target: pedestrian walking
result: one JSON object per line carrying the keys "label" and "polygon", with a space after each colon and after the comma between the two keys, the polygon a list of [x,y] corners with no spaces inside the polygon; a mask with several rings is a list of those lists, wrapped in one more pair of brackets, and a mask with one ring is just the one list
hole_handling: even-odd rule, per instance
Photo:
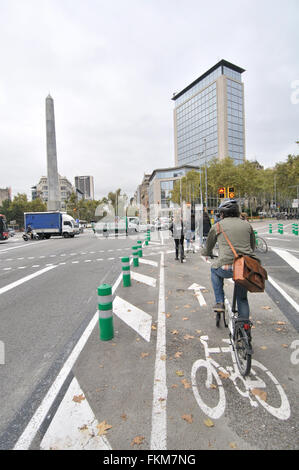
{"label": "pedestrian walking", "polygon": [[182,252],[181,262],[183,262],[184,257],[185,259],[184,252],[184,225],[181,216],[176,216],[170,227],[170,230],[174,239],[175,245],[175,249],[176,255],[175,259],[177,260],[179,259],[178,254],[179,256],[179,248],[181,248]]}

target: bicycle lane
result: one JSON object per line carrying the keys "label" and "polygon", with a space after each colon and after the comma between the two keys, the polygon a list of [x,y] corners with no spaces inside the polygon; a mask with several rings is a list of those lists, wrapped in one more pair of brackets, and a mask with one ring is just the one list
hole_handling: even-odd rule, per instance
{"label": "bicycle lane", "polygon": [[[186,263],[175,262],[174,255],[165,249],[164,262],[160,263],[160,254],[146,256],[154,264],[141,264],[139,268],[131,270],[148,277],[133,279],[131,288],[124,288],[120,285],[116,290],[117,302],[120,310],[125,311],[125,317],[114,316],[115,338],[108,342],[100,342],[98,328],[94,328],[69,377],[71,384],[63,400],[81,410],[80,421],[71,421],[77,413],[61,403],[62,412],[57,421],[58,427],[67,437],[67,427],[72,426],[81,436],[75,445],[67,439],[56,446],[53,440],[50,448],[83,448],[93,445],[98,449],[199,449],[242,449],[295,448],[297,413],[295,397],[298,369],[295,353],[290,347],[298,336],[266,294],[258,294],[250,297],[250,304],[254,313],[254,357],[268,368],[284,390],[291,410],[290,418],[276,417],[258,403],[262,398],[274,408],[280,408],[280,391],[262,370],[262,376],[267,386],[266,390],[256,381],[256,395],[251,393],[249,398],[239,393],[224,368],[232,366],[231,354],[225,352],[209,354],[223,367],[218,380],[208,391],[204,387],[207,371],[204,366],[195,374],[196,382],[192,388],[191,370],[197,360],[206,360],[204,347],[200,340],[202,336],[208,336],[209,348],[228,347],[222,340],[227,338],[227,331],[223,327],[216,329],[212,307],[214,301],[210,280],[210,266],[197,254],[188,254]],[[47,448],[47,437],[54,420],[42,438],[42,448]],[[228,281],[225,286],[230,298],[232,293],[232,284]],[[240,379],[235,382],[242,394],[245,389]],[[137,315],[142,321],[137,324],[129,321]],[[201,399],[200,407],[196,398],[196,388]],[[144,313],[137,313],[133,307],[139,308]],[[289,361],[292,353],[294,358],[294,365]],[[164,283],[161,290],[162,270]],[[280,413],[287,413],[284,402],[284,408]],[[211,415],[210,409],[216,409],[215,413]],[[154,393],[155,385],[161,386]],[[32,447],[39,448],[37,441]],[[129,303],[122,305],[120,299]]]}
{"label": "bicycle lane", "polygon": [[[297,402],[298,376],[298,334],[286,318],[267,294],[249,294],[252,320],[254,325],[252,332],[254,350],[252,372],[245,383],[236,371],[227,343],[228,331],[221,322],[220,328],[215,327],[215,315],[211,308],[215,301],[210,280],[210,265],[197,254],[189,254],[185,263],[181,264],[173,259],[173,255],[168,255],[165,262],[167,266],[165,283],[167,326],[167,381],[168,387],[167,416],[168,420],[167,443],[169,449],[294,449],[298,447],[298,409]],[[232,298],[233,284],[230,280],[225,280],[225,291],[230,302]],[[205,386],[208,370],[214,375],[212,385],[208,390]]]}

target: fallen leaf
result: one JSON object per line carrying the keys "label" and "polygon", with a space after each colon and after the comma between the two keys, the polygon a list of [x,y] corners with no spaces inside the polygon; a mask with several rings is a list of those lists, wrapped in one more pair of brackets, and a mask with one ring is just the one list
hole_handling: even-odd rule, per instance
{"label": "fallen leaf", "polygon": [[127,415],[126,414],[122,414],[121,417],[125,422],[127,419]]}
{"label": "fallen leaf", "polygon": [[267,392],[266,392],[263,390],[256,388],[252,389],[251,388],[251,393],[256,396],[257,396],[262,399],[262,400],[266,402],[267,396]]}
{"label": "fallen leaf", "polygon": [[180,377],[184,376],[184,372],[180,370],[177,370],[176,373],[177,376]]}
{"label": "fallen leaf", "polygon": [[89,429],[88,428],[86,424],[85,424],[81,427],[79,427],[79,430],[82,431]]}
{"label": "fallen leaf", "polygon": [[160,355],[160,360],[165,361],[166,361],[167,356],[166,355],[162,355],[161,357]]}
{"label": "fallen leaf", "polygon": [[216,385],[212,383],[210,386],[211,389],[215,389],[218,387]]}
{"label": "fallen leaf", "polygon": [[220,370],[219,369],[218,374],[221,378],[225,379],[229,378],[229,373],[224,372]]}
{"label": "fallen leaf", "polygon": [[265,350],[267,349],[267,346],[261,346],[260,349]]}
{"label": "fallen leaf", "polygon": [[191,306],[187,304],[188,305],[184,305],[184,308],[191,308]]}
{"label": "fallen leaf", "polygon": [[175,358],[180,358],[183,353],[178,351],[178,353],[177,351],[174,355]]}
{"label": "fallen leaf", "polygon": [[141,445],[143,442],[145,438],[144,436],[136,436],[131,443],[131,447],[132,446],[136,444],[137,445]]}
{"label": "fallen leaf", "polygon": [[272,308],[269,306],[264,306],[260,308],[267,310],[270,310]]}
{"label": "fallen leaf", "polygon": [[213,421],[209,418],[205,420],[204,423],[207,427],[213,427],[214,425]]}
{"label": "fallen leaf", "polygon": [[177,388],[178,386],[178,384],[172,384],[171,388]]}
{"label": "fallen leaf", "polygon": [[158,401],[162,402],[166,400],[166,399],[161,397],[161,398],[158,399]]}
{"label": "fallen leaf", "polygon": [[235,442],[231,442],[230,444],[229,442],[229,445],[232,449],[236,449],[237,447],[237,446]]}
{"label": "fallen leaf", "polygon": [[77,403],[81,403],[82,400],[85,400],[85,398],[83,394],[76,396],[73,397],[73,401]]}
{"label": "fallen leaf", "polygon": [[107,422],[105,421],[103,421],[96,426],[98,430],[98,434],[99,436],[108,434],[107,433],[107,430],[112,428],[112,426],[107,424]]}
{"label": "fallen leaf", "polygon": [[141,354],[141,358],[143,358],[149,356],[149,353],[142,352]]}
{"label": "fallen leaf", "polygon": [[192,414],[185,414],[180,417],[190,424],[193,422],[193,418]]}
{"label": "fallen leaf", "polygon": [[175,329],[176,330],[172,330],[171,332],[174,336],[175,335],[179,333],[179,331]]}
{"label": "fallen leaf", "polygon": [[187,317],[183,317],[182,320],[185,321],[190,319]]}
{"label": "fallen leaf", "polygon": [[156,325],[152,325],[151,329],[153,330],[157,330],[157,329]]}
{"label": "fallen leaf", "polygon": [[184,339],[189,340],[190,339],[194,339],[194,336],[188,334],[184,336]]}
{"label": "fallen leaf", "polygon": [[171,316],[170,312],[169,314],[168,312],[166,315],[166,318],[170,318]]}
{"label": "fallen leaf", "polygon": [[182,379],[181,382],[184,386],[185,389],[187,389],[191,388],[191,384],[185,379]]}
{"label": "fallen leaf", "polygon": [[147,301],[147,304],[154,304],[154,301]]}
{"label": "fallen leaf", "polygon": [[277,321],[276,324],[279,325],[284,325],[287,323],[283,321]]}
{"label": "fallen leaf", "polygon": [[201,334],[201,330],[195,330],[197,334]]}
{"label": "fallen leaf", "polygon": [[282,344],[282,347],[287,348],[288,348],[288,345],[286,344]]}

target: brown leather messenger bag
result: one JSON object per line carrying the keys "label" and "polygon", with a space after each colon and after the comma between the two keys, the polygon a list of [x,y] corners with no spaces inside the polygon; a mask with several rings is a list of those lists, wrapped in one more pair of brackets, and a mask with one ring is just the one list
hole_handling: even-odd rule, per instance
{"label": "brown leather messenger bag", "polygon": [[217,225],[217,231],[218,233],[222,232],[234,255],[233,270],[233,280],[244,287],[250,292],[264,292],[265,286],[265,280],[267,280],[267,272],[261,265],[259,261],[247,255],[237,254],[237,253],[230,241],[218,222]]}

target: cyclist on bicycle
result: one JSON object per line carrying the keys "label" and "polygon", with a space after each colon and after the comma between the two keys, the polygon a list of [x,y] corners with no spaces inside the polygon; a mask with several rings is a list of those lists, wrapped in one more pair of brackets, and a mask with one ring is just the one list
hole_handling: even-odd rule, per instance
{"label": "cyclist on bicycle", "polygon": [[[241,219],[240,214],[239,207],[236,200],[230,200],[224,202],[219,206],[220,222],[213,225],[209,233],[206,244],[201,253],[204,256],[209,256],[213,257],[213,249],[217,241],[219,248],[219,255],[216,261],[212,264],[211,271],[211,279],[216,301],[216,303],[213,308],[215,312],[222,312],[225,310],[224,305],[224,292],[223,288],[224,278],[232,278],[233,274],[233,267],[234,255],[221,230],[225,231],[228,237],[238,254],[248,255],[257,259],[254,254],[255,244],[255,236],[252,227],[248,222]],[[236,297],[238,308],[239,318],[245,320],[249,320],[249,306],[247,296],[247,289],[236,283]]]}

